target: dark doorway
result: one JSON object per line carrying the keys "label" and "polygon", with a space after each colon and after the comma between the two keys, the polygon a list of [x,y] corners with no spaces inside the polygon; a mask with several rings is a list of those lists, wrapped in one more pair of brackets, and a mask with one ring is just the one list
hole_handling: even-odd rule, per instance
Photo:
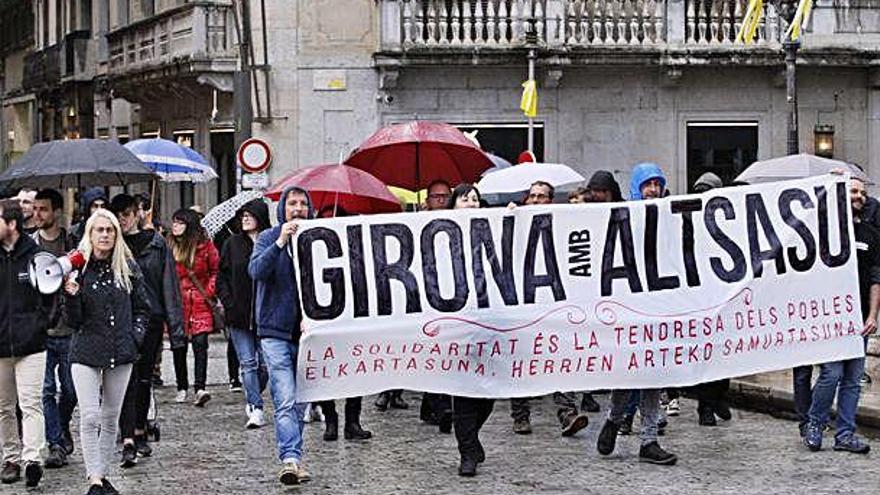
{"label": "dark doorway", "polygon": [[757,159],[758,143],[758,122],[687,122],[687,183],[688,191],[692,191],[693,184],[704,173],[711,172],[719,176],[725,185],[729,185],[742,171]]}
{"label": "dark doorway", "polygon": [[[501,157],[515,164],[520,153],[528,149],[528,131],[527,124],[452,124],[464,132],[469,132],[477,131],[476,138],[479,142],[483,150]],[[534,153],[539,163],[544,161],[544,131],[543,124],[535,123],[534,132]]]}
{"label": "dark doorway", "polygon": [[234,133],[232,129],[212,130],[210,134],[211,141],[210,146],[212,157],[212,163],[219,177],[217,191],[216,202],[219,203],[235,195],[236,193],[236,172],[234,138]]}

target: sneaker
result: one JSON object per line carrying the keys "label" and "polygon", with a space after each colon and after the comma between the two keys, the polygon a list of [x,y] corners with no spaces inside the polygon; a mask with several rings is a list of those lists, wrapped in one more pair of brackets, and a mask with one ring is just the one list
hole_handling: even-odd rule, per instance
{"label": "sneaker", "polygon": [[119,491],[105,478],[101,479],[103,489],[103,493],[107,495],[120,495]]}
{"label": "sneaker", "polygon": [[837,438],[833,447],[833,450],[838,451],[843,451],[860,454],[868,454],[870,451],[870,446],[852,433],[841,438]]}
{"label": "sneaker", "polygon": [[724,421],[730,421],[732,418],[732,413],[728,401],[719,401],[714,408],[714,414],[719,418]]}
{"label": "sneaker", "polygon": [[248,419],[245,425],[247,429],[256,429],[265,426],[265,419],[264,415],[263,410],[249,405],[247,406],[248,414]]}
{"label": "sneaker", "polygon": [[378,396],[374,404],[377,410],[382,411],[387,410],[390,400],[390,392],[381,392]]}
{"label": "sneaker", "polygon": [[74,444],[72,435],[68,428],[62,432],[62,444],[65,450],[66,455],[69,456],[74,452]]}
{"label": "sneaker", "polygon": [[136,435],[134,439],[135,443],[136,450],[138,455],[142,457],[151,457],[153,450],[146,439],[146,435]]}
{"label": "sneaker", "polygon": [[821,427],[811,423],[807,428],[803,440],[804,444],[813,452],[821,450],[822,442],[822,436],[823,432]]}
{"label": "sneaker", "polygon": [[305,411],[303,421],[307,423],[312,422],[317,422],[321,423],[325,421],[325,416],[322,411],[319,405],[315,404],[308,404]]}
{"label": "sneaker", "polygon": [[564,418],[561,423],[561,433],[563,437],[569,437],[574,435],[588,425],[589,421],[588,417],[583,414],[577,415],[573,414]]}
{"label": "sneaker", "polygon": [[698,424],[702,426],[717,426],[717,423],[714,410],[710,408],[704,408],[698,412]]}
{"label": "sneaker", "polygon": [[864,386],[869,385],[873,382],[871,376],[866,373],[863,373],[862,377],[860,379],[860,385]]}
{"label": "sneaker", "polygon": [[137,464],[137,451],[135,445],[132,443],[124,443],[122,451],[122,459],[121,457],[120,467],[125,468],[131,468]]}
{"label": "sneaker", "polygon": [[297,476],[300,483],[305,483],[311,481],[311,476],[309,472],[300,464],[297,467]]}
{"label": "sneaker", "polygon": [[228,390],[231,392],[242,392],[242,387],[241,383],[231,382],[230,384],[229,382]]}
{"label": "sneaker", "polygon": [[300,481],[298,477],[298,472],[299,470],[297,464],[294,462],[285,462],[283,466],[278,475],[280,483],[284,485],[298,485]]}
{"label": "sneaker", "polygon": [[409,408],[408,404],[402,397],[399,393],[394,393],[391,397],[389,405],[393,409],[398,409],[405,410]]}
{"label": "sneaker", "polygon": [[107,492],[103,485],[91,484],[86,495],[107,495],[111,492]]}
{"label": "sneaker", "polygon": [[43,474],[43,469],[39,462],[33,461],[28,461],[25,466],[25,473],[26,487],[36,487],[41,479]]}
{"label": "sneaker", "polygon": [[188,394],[187,390],[178,390],[178,391],[175,398],[175,402],[178,403],[184,403],[186,402],[188,398]]}
{"label": "sneaker", "polygon": [[211,400],[211,395],[205,390],[198,390],[196,393],[196,397],[193,403],[194,406],[199,407],[204,407],[207,402]]}
{"label": "sneaker", "polygon": [[584,393],[582,399],[580,407],[582,411],[593,412],[600,412],[601,408],[597,401],[594,398],[592,393]]}
{"label": "sneaker", "polygon": [[632,432],[634,419],[634,415],[625,415],[623,422],[619,425],[618,434],[624,436],[630,435]]}
{"label": "sneaker", "polygon": [[677,461],[677,456],[666,451],[655,441],[641,446],[639,453],[639,458],[640,462],[645,462],[660,465],[674,465]]}
{"label": "sneaker", "polygon": [[519,419],[514,421],[513,426],[513,432],[517,434],[523,435],[532,434],[532,429],[529,418],[525,418],[523,419]]}
{"label": "sneaker", "polygon": [[160,375],[157,375],[153,374],[151,378],[153,387],[161,387],[164,385],[164,381]]}
{"label": "sneaker", "polygon": [[619,424],[607,418],[599,434],[597,444],[597,451],[602,455],[610,455],[614,450],[618,433],[620,426]]}
{"label": "sneaker", "polygon": [[666,407],[666,412],[668,416],[673,417],[680,415],[680,403],[678,397],[670,400]]}
{"label": "sneaker", "polygon": [[49,452],[45,459],[45,467],[49,469],[55,469],[60,468],[68,464],[66,451],[62,445],[54,444],[49,446]]}
{"label": "sneaker", "polygon": [[459,476],[466,477],[471,477],[476,476],[477,472],[477,461],[469,457],[462,457],[458,471]]}
{"label": "sneaker", "polygon": [[21,479],[21,470],[20,466],[16,463],[7,461],[4,465],[1,473],[0,471],[0,480],[4,484],[9,484],[17,482]]}

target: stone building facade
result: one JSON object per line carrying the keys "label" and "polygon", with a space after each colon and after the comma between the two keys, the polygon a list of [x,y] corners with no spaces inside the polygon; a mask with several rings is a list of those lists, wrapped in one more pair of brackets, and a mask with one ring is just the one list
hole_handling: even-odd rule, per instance
{"label": "stone building facade", "polygon": [[[91,68],[80,77],[90,80],[93,136],[123,139],[159,134],[189,144],[214,160],[222,179],[208,186],[166,186],[166,208],[193,201],[209,205],[235,191],[237,175],[233,155],[242,119],[236,120],[236,71],[251,68],[252,135],[268,140],[275,153],[269,176],[274,180],[298,167],[338,161],[381,125],[413,119],[441,120],[474,130],[485,148],[512,159],[525,145],[525,121],[519,109],[520,85],[527,76],[529,50],[534,50],[540,109],[536,123],[537,151],[545,161],[568,163],[587,175],[600,168],[613,170],[624,183],[633,164],[647,160],[658,162],[668,173],[672,192],[684,192],[700,172],[710,169],[729,179],[753,160],[785,154],[787,116],[782,45],[786,25],[769,1],[755,43],[746,46],[733,42],[748,2],[741,0],[205,0],[37,0],[32,3],[36,33],[42,33],[43,3],[68,5],[61,16],[48,11],[49,32],[54,19],[91,9],[85,61]],[[874,177],[880,175],[880,0],[818,0],[804,34],[798,60],[800,150],[814,153],[817,129],[827,134],[833,125],[833,157],[861,163]],[[17,98],[34,98],[36,110],[45,106],[40,88],[16,89],[15,60],[22,51],[38,53],[52,45],[35,41],[31,47],[5,51],[4,126],[22,126],[8,118]],[[244,59],[239,42],[244,21],[250,21],[250,43]],[[22,149],[18,133],[12,149],[4,135],[4,155]],[[55,99],[70,114],[70,90]],[[64,31],[82,31],[85,24],[66,23]],[[32,132],[30,142],[58,136]],[[34,120],[46,119],[47,112],[36,112]],[[70,130],[71,123],[62,119],[61,130]]]}

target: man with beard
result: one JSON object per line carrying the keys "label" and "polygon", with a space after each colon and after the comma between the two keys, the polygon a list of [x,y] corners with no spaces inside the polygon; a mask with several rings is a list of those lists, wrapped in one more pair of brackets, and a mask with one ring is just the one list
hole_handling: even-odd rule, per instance
{"label": "man with beard", "polygon": [[[70,351],[72,329],[67,325],[67,321],[63,295],[59,293],[55,297],[54,310],[50,316],[50,326],[47,332],[46,353],[46,365],[42,399],[46,436],[49,451],[45,463],[46,468],[59,468],[68,464],[67,458],[73,451],[74,447],[70,429],[71,418],[77,402],[75,390],[71,374]],[[63,256],[76,247],[71,244],[66,231],[60,225],[60,217],[63,207],[63,198],[59,192],[51,189],[43,189],[36,194],[33,205],[33,215],[39,228],[32,236],[37,245],[55,256]],[[56,383],[56,369],[58,379]]]}
{"label": "man with beard", "polygon": [[[853,359],[820,364],[820,374],[812,391],[811,404],[807,414],[808,422],[804,436],[804,443],[812,452],[821,450],[824,427],[829,418],[832,403],[837,394],[837,425],[833,450],[862,454],[867,454],[871,447],[855,435],[855,420],[860,394],[860,379],[864,370],[865,356]],[[857,262],[861,309],[865,319],[862,335],[866,338],[876,332],[878,311],[880,307],[880,232],[860,218],[867,196],[864,183],[860,179],[850,178],[850,194],[857,253]],[[806,367],[806,384],[813,367]]]}
{"label": "man with beard", "polygon": [[305,190],[295,187],[288,187],[281,193],[276,212],[279,225],[262,232],[255,243],[248,268],[249,275],[256,283],[256,309],[257,331],[269,376],[270,390],[273,401],[277,450],[282,466],[278,476],[282,485],[294,485],[310,480],[310,474],[302,467],[303,444],[303,423],[304,404],[296,402],[296,375],[299,340],[302,334],[302,313],[293,265],[293,251],[289,243],[301,222],[315,216],[310,197]]}

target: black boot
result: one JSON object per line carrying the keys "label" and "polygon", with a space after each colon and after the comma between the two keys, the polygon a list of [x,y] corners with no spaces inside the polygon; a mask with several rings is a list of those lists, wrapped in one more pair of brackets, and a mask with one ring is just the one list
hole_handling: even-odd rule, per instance
{"label": "black boot", "polygon": [[379,411],[383,411],[387,410],[390,401],[391,395],[391,391],[387,391],[380,393],[375,402],[375,406]]}
{"label": "black boot", "polygon": [[474,477],[477,473],[477,464],[476,460],[469,457],[462,457],[460,462],[459,471],[458,470],[459,476],[468,477]]}
{"label": "black boot", "polygon": [[438,423],[439,427],[439,432],[446,434],[452,433],[453,419],[453,415],[452,410],[441,412]]}
{"label": "black boot", "polygon": [[363,429],[359,422],[360,421],[347,421],[344,428],[344,438],[347,440],[364,440],[369,439],[373,436],[371,432]]}
{"label": "black boot", "polygon": [[698,407],[698,413],[699,417],[698,421],[699,425],[704,426],[716,426],[717,424],[714,411],[711,406]]}
{"label": "black boot", "polygon": [[[325,416],[325,431],[323,437],[324,441],[336,441],[338,438],[338,417]],[[347,431],[347,424],[346,429]],[[346,437],[347,439],[347,432]]]}

